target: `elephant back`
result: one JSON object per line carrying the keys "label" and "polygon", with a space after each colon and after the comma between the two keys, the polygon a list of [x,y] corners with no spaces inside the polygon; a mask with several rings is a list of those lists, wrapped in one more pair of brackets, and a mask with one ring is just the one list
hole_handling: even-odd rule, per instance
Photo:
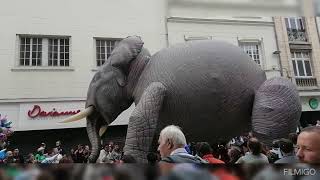
{"label": "elephant back", "polygon": [[167,91],[161,111],[159,123],[159,130],[166,125],[173,124],[180,126],[184,131],[189,141],[215,140],[228,138],[243,132],[249,130],[253,103],[255,92],[266,79],[265,74],[257,64],[240,48],[226,42],[210,40],[204,40],[200,41],[194,41],[176,45],[162,50],[152,56],[148,64],[142,74],[136,87],[135,99],[137,104],[143,92],[151,82],[160,82],[166,87]]}

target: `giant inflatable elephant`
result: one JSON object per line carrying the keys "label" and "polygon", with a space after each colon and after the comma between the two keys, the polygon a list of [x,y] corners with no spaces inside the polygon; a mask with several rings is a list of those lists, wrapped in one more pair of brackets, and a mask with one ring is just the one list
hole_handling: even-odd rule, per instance
{"label": "giant inflatable elephant", "polygon": [[126,154],[131,154],[140,162],[146,162],[146,156],[148,152],[155,151],[160,130],[167,125],[173,124],[182,127],[188,141],[204,141],[213,142],[230,138],[251,130],[262,141],[269,144],[272,139],[283,137],[296,130],[301,112],[301,106],[298,93],[294,85],[286,79],[280,77],[266,80],[265,74],[253,60],[238,47],[221,41],[206,40],[189,42],[166,48],[151,56],[147,49],[143,48],[143,42],[138,36],[125,38],[116,46],[107,62],[102,66],[94,76],[89,87],[86,104],[86,110],[64,122],[68,122],[87,117],[87,131],[92,147],[92,152],[89,158],[89,162],[95,162],[99,154],[101,145],[100,137],[106,126],[116,119],[119,114],[126,109],[134,102],[136,106],[130,118],[129,122],[124,150]]}

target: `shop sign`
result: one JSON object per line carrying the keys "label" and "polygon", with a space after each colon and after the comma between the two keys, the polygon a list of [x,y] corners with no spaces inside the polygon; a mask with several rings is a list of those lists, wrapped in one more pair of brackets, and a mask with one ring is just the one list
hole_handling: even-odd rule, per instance
{"label": "shop sign", "polygon": [[80,111],[81,110],[69,111],[67,110],[57,111],[56,108],[54,108],[50,111],[46,111],[42,110],[40,106],[38,105],[34,105],[33,109],[32,109],[28,111],[28,115],[30,118],[43,117],[49,117],[49,116],[53,117],[69,115],[73,115],[79,113]]}
{"label": "shop sign", "polygon": [[311,98],[309,101],[309,106],[313,109],[317,109],[319,105],[319,103],[317,99],[315,98]]}

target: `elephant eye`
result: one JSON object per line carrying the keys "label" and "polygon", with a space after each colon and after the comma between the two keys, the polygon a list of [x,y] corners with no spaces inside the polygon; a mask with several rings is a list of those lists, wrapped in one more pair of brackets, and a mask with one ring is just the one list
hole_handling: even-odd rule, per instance
{"label": "elephant eye", "polygon": [[269,106],[266,106],[262,107],[263,112],[268,112],[266,113],[271,112],[275,110],[271,107]]}

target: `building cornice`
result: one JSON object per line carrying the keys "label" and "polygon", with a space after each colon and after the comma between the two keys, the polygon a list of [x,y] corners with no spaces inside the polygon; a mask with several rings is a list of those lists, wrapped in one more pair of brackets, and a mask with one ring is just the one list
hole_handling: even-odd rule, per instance
{"label": "building cornice", "polygon": [[222,19],[204,18],[198,18],[184,17],[170,16],[172,17],[167,17],[167,21],[170,22],[183,22],[198,23],[202,23],[221,24],[227,24],[236,25],[234,24],[243,25],[262,26],[274,26],[274,22],[266,21],[245,20],[227,19]]}
{"label": "building cornice", "polygon": [[48,97],[44,98],[6,98],[0,99],[0,104],[5,103],[22,103],[39,102],[53,102],[70,101],[85,101],[86,99],[86,97]]}
{"label": "building cornice", "polygon": [[236,8],[249,8],[247,9],[254,8],[261,8],[265,10],[271,10],[271,11],[275,9],[288,9],[296,12],[300,8],[299,5],[300,5],[297,1],[293,1],[289,2],[284,0],[273,1],[259,0],[252,0],[240,1],[242,0],[234,1],[218,0],[214,1],[210,0],[171,0],[170,2],[169,0],[169,5],[174,6],[188,6],[192,7],[199,6],[208,6]]}
{"label": "building cornice", "polygon": [[316,96],[320,96],[320,90],[319,89],[317,90],[312,90],[306,91],[308,90],[300,91],[299,92],[299,96],[301,97]]}

